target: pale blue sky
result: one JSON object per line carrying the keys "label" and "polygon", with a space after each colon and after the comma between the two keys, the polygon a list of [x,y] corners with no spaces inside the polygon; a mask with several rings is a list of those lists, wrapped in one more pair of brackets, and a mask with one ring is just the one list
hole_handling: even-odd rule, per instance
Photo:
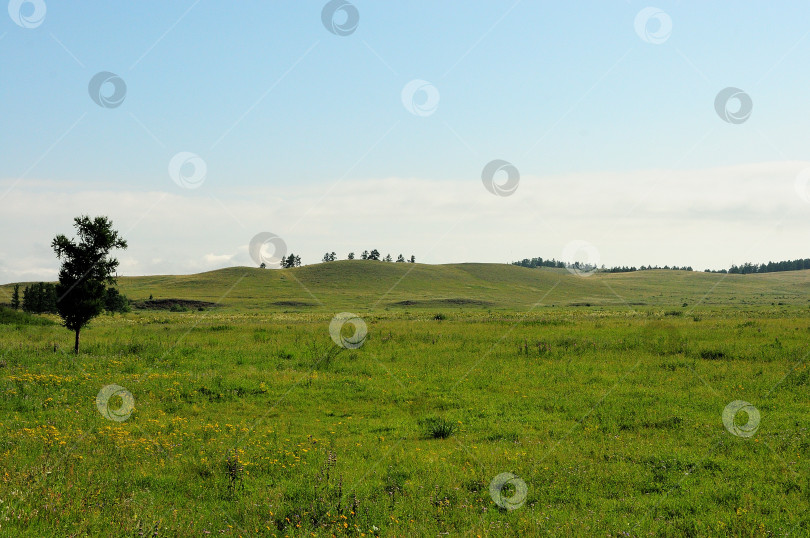
{"label": "pale blue sky", "polygon": [[[361,18],[355,33],[335,36],[321,24],[322,1],[217,2],[213,1],[61,2],[45,0],[46,16],[36,28],[22,28],[8,16],[0,16],[0,197],[28,190],[46,198],[19,198],[30,221],[15,224],[27,230],[55,213],[48,203],[75,214],[106,206],[76,203],[88,189],[116,194],[161,193],[186,201],[215,200],[221,227],[233,226],[233,232],[211,248],[199,243],[183,257],[224,256],[246,246],[251,234],[267,229],[277,232],[309,262],[344,245],[334,239],[318,241],[318,229],[330,227],[329,221],[314,222],[346,184],[375,190],[388,205],[406,202],[385,196],[385,178],[420,180],[427,190],[466,184],[489,196],[483,203],[487,230],[506,223],[517,207],[488,194],[480,184],[481,168],[492,159],[506,159],[520,170],[522,183],[509,203],[528,192],[561,192],[563,178],[584,174],[595,179],[660,170],[684,171],[807,160],[810,138],[808,4],[664,2],[654,4],[672,20],[672,34],[661,44],[646,43],[634,30],[634,17],[649,4],[634,2],[353,1]],[[723,266],[745,252],[722,252],[706,244],[702,255],[677,250],[666,260],[648,250],[649,259],[618,238],[597,237],[605,220],[567,235],[565,211],[530,234],[554,238],[542,243],[513,232],[502,250],[448,252],[433,245],[444,229],[433,224],[420,230],[425,203],[416,201],[400,224],[412,231],[403,244],[365,229],[369,221],[349,223],[359,251],[379,241],[382,250],[423,252],[423,261],[501,261],[539,255],[558,257],[563,246],[591,230],[607,264],[660,263]],[[138,263],[122,264],[123,272],[186,272],[202,266],[171,262],[172,248],[193,242],[184,236],[171,237],[171,224],[153,222],[170,237],[152,238],[138,222],[161,218],[158,213],[116,214],[111,204],[112,217],[132,225],[131,235],[152,246],[152,266],[131,240]],[[42,243],[26,251],[29,269],[9,259],[17,245],[0,239],[0,281],[24,274],[45,275],[57,267],[46,247],[48,237],[30,236],[24,241]],[[207,177],[197,190],[184,190],[173,183],[166,170],[171,157],[181,151],[196,152],[207,164]],[[739,126],[722,121],[713,108],[716,94],[730,85],[746,91],[754,103],[750,118]],[[101,70],[115,73],[127,84],[126,98],[118,108],[101,108],[88,97],[88,81]],[[403,105],[400,92],[413,78],[431,82],[441,97],[435,112],[425,118],[411,114]],[[281,223],[270,212],[254,223],[236,204],[264,198],[268,209],[283,200],[298,199],[305,210],[286,209]],[[748,255],[754,262],[777,256],[806,257],[798,235]],[[621,207],[614,216],[617,222],[646,202],[639,198],[601,200]],[[563,194],[575,205],[595,203],[580,191]],[[290,220],[313,219],[311,233],[290,225]],[[789,179],[772,188],[796,199]],[[48,235],[69,230],[62,216]],[[306,203],[300,189],[311,189],[317,195]],[[736,211],[736,207],[715,207],[719,215]],[[640,212],[635,227],[650,227]],[[23,4],[23,16],[31,15],[33,4]]]}

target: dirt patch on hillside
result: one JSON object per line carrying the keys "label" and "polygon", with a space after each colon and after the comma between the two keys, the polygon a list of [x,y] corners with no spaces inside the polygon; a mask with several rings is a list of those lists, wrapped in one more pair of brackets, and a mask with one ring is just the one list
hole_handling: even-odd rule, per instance
{"label": "dirt patch on hillside", "polygon": [[443,299],[406,300],[393,303],[391,304],[398,306],[436,307],[447,306],[492,306],[494,303],[487,301],[465,298],[445,298]]}
{"label": "dirt patch on hillside", "polygon": [[217,307],[217,303],[205,301],[178,299],[172,298],[170,299],[157,299],[133,301],[131,306],[136,309],[143,310],[196,310]]}

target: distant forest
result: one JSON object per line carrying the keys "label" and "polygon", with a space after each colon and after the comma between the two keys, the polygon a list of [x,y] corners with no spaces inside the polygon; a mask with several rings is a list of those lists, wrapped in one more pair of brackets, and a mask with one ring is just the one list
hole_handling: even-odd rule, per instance
{"label": "distant forest", "polygon": [[[650,265],[638,267],[632,266],[621,266],[597,268],[576,262],[572,264],[552,259],[537,258],[527,258],[520,261],[512,262],[512,265],[534,268],[538,267],[571,268],[589,270],[597,269],[599,272],[614,273],[630,272],[646,270],[674,270],[693,271],[692,266],[654,266]],[[766,273],[810,269],[810,258],[757,264],[745,263],[741,266],[733,265],[729,269],[713,270],[705,269],[706,273],[739,274]]]}

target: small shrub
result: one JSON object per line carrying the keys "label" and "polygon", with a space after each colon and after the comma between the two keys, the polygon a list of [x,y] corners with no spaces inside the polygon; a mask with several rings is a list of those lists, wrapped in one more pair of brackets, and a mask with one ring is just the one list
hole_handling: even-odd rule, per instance
{"label": "small shrub", "polygon": [[439,439],[444,439],[450,437],[455,431],[455,424],[443,418],[437,417],[430,417],[422,421],[428,438]]}
{"label": "small shrub", "polygon": [[433,319],[439,321],[445,320],[447,319],[445,314],[441,313],[438,313],[434,315]]}

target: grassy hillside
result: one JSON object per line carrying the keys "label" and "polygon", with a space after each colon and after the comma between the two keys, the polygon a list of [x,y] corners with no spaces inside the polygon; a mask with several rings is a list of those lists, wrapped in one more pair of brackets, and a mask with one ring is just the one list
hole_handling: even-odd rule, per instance
{"label": "grassy hillside", "polygon": [[[565,271],[490,264],[431,265],[344,261],[280,271],[234,268],[194,275],[121,278],[122,291],[139,302],[154,296],[153,306],[180,305],[174,300],[219,302],[224,306],[191,312],[148,311],[99,316],[82,333],[82,353],[71,355],[73,334],[53,322],[55,315],[31,316],[0,308],[0,528],[0,536],[142,536],[248,536],[810,536],[810,420],[808,352],[810,272],[733,275],[659,271],[577,277]],[[356,313],[368,328],[360,348],[343,347],[333,339],[333,316],[342,310]],[[523,482],[522,496],[506,511],[491,486],[506,472]],[[729,404],[748,401],[745,411],[726,416]]]}
{"label": "grassy hillside", "polygon": [[[283,270],[267,270],[243,267],[229,268],[192,275],[168,276],[122,277],[118,280],[123,293],[133,299],[181,299],[207,301],[238,310],[371,310],[387,308],[454,308],[521,309],[550,307],[625,306],[682,307],[729,305],[804,305],[810,301],[810,271],[802,271],[746,275],[729,275],[663,270],[613,274],[595,274],[588,277],[575,276],[566,270],[545,268],[533,269],[503,264],[472,263],[439,265],[405,264],[346,260]],[[4,285],[0,297],[10,297],[11,285]]]}

